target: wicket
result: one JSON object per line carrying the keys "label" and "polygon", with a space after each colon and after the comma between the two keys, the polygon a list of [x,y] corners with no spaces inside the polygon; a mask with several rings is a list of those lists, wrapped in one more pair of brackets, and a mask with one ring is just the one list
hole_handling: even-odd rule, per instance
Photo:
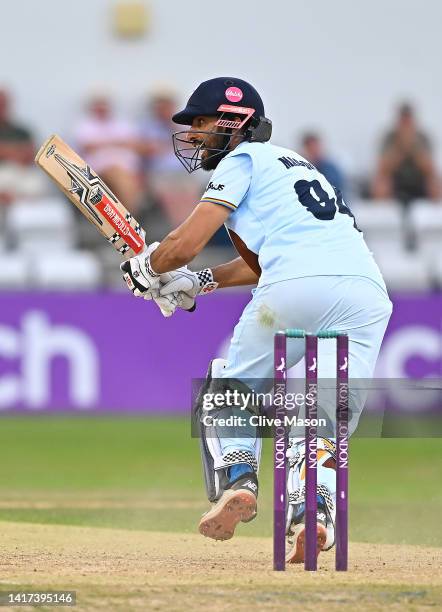
{"label": "wicket", "polygon": [[[305,417],[311,421],[317,419],[318,353],[318,339],[336,339],[337,348],[336,437],[336,510],[335,533],[336,550],[335,567],[337,571],[346,571],[348,564],[348,338],[347,334],[331,330],[320,331],[316,334],[309,334],[299,328],[276,332],[274,340],[274,374],[275,394],[285,395],[287,383],[287,338],[305,339],[305,369],[306,391],[313,399],[306,407]],[[305,425],[305,553],[304,570],[317,571],[317,425]],[[274,449],[274,571],[285,571],[285,539],[287,500],[287,491],[286,456],[288,432],[285,426],[275,427]],[[284,421],[285,407],[282,402],[275,409],[275,417]]]}

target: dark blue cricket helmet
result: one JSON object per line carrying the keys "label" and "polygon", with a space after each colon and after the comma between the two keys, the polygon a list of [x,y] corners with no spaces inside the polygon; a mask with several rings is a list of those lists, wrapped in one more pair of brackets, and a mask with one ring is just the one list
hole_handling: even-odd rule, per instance
{"label": "dark blue cricket helmet", "polygon": [[211,116],[220,114],[219,107],[224,104],[250,108],[254,109],[253,117],[257,119],[265,116],[264,105],[261,97],[254,87],[247,82],[241,79],[232,77],[218,77],[203,82],[195,90],[190,97],[185,108],[181,111],[173,115],[172,119],[176,124],[191,125],[194,118],[200,115]]}
{"label": "dark blue cricket helmet", "polygon": [[[175,154],[189,173],[201,167],[205,169],[212,169],[231,151],[231,141],[233,136],[239,134],[243,141],[256,142],[265,142],[270,139],[272,130],[271,121],[265,117],[264,105],[260,95],[254,87],[244,80],[233,77],[218,77],[202,82],[191,95],[184,109],[173,115],[172,119],[175,123],[183,125],[191,125],[195,117],[202,116],[211,116],[220,117],[217,121],[215,131],[198,133],[202,134],[218,135],[223,137],[221,146],[208,148],[201,142],[197,145],[191,143],[190,135],[195,142],[195,131],[183,131],[173,134],[173,142]],[[203,160],[203,152],[205,148],[205,166]]]}

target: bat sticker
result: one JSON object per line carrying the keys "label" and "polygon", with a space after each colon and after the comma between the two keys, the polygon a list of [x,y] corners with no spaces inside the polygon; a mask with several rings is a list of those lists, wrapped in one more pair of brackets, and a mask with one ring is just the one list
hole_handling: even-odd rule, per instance
{"label": "bat sticker", "polygon": [[52,144],[47,150],[46,153],[46,158],[48,158],[54,153],[56,149],[55,145]]}
{"label": "bat sticker", "polygon": [[124,255],[131,251],[136,254],[141,253],[145,247],[144,231],[139,224],[132,216],[104,182],[88,165],[57,136],[53,135],[42,147],[36,157],[36,163],[52,178],[69,198],[101,232],[118,251]]}

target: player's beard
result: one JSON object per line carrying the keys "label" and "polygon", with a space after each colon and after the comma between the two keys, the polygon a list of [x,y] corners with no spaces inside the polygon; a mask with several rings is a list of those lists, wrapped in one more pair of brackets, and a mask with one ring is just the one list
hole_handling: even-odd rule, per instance
{"label": "player's beard", "polygon": [[[201,168],[206,171],[211,171],[215,169],[220,162],[229,152],[229,147],[231,136],[231,134],[219,134],[214,136],[210,147],[203,152],[201,159]],[[214,153],[213,149],[218,149]]]}

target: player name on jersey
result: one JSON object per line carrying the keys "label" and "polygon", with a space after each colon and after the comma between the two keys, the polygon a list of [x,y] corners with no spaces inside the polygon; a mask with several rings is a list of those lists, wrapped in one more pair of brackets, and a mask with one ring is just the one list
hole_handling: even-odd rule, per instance
{"label": "player name on jersey", "polygon": [[315,170],[316,169],[314,165],[309,162],[302,160],[290,157],[286,157],[285,156],[278,158],[278,162],[279,161],[284,164],[284,166],[288,169],[294,167],[298,167],[300,166],[305,167],[311,170]]}

